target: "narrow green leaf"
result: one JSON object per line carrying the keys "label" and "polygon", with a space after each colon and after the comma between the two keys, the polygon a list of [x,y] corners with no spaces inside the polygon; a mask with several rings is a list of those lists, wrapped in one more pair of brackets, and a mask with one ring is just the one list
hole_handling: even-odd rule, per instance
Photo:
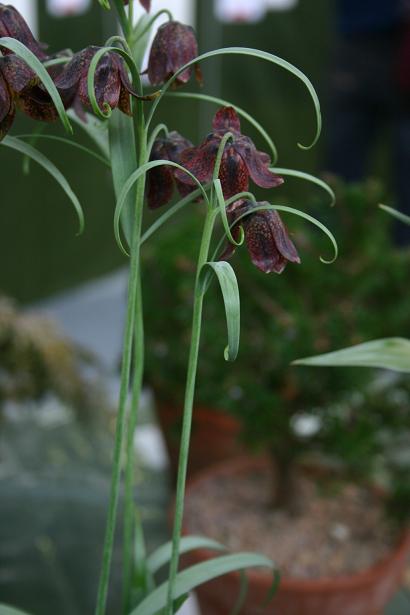
{"label": "narrow green leaf", "polygon": [[[127,179],[137,167],[137,161],[135,145],[135,137],[133,119],[116,110],[112,115],[108,130],[110,150],[110,155],[114,188],[116,198],[118,198]],[[135,208],[136,191],[134,186],[127,195],[121,217],[121,226],[128,244],[130,246],[134,218]]]}
{"label": "narrow green leaf", "polygon": [[0,604],[0,615],[30,615],[25,611],[23,611],[14,607],[9,606],[5,604]]}
{"label": "narrow green leaf", "polygon": [[82,233],[84,226],[84,217],[81,205],[77,197],[71,188],[68,182],[64,176],[46,156],[30,145],[14,137],[6,136],[0,143],[0,145],[9,147],[31,158],[46,170],[49,174],[53,176],[70,200],[76,211],[79,223],[79,229],[78,234]]}
{"label": "narrow green leaf", "polygon": [[164,85],[160,94],[154,102],[147,122],[149,124],[159,103],[178,75],[191,66],[206,59],[220,55],[243,55],[252,56],[272,63],[285,69],[302,81],[306,87],[312,99],[316,116],[316,123],[317,123],[315,135],[311,144],[307,146],[297,145],[303,149],[309,149],[315,145],[318,140],[320,135],[322,122],[321,118],[320,103],[315,90],[309,79],[297,68],[285,60],[268,52],[250,48],[238,47],[227,47],[205,53],[197,57],[180,68]]}
{"label": "narrow green leaf", "polygon": [[[230,264],[224,261],[218,262],[209,262],[204,265],[204,268],[210,267],[216,275],[220,285],[224,302],[226,316],[228,337],[228,344],[224,352],[225,361],[235,361],[239,350],[240,332],[240,301],[238,284],[235,273]],[[207,278],[204,274],[202,278],[201,292],[206,292],[207,286]]]}
{"label": "narrow green leaf", "polygon": [[294,365],[321,366],[349,366],[381,368],[410,373],[410,340],[403,338],[385,338],[364,343],[333,352],[306,358],[299,359],[293,362]]}
{"label": "narrow green leaf", "polygon": [[98,147],[106,159],[109,157],[109,147],[107,123],[101,121],[93,115],[86,113],[86,121],[81,120],[73,110],[69,110],[68,114],[71,120],[81,128],[87,135]]}
{"label": "narrow green leaf", "polygon": [[29,139],[33,137],[35,142],[39,139],[54,141],[69,145],[93,157],[100,162],[106,166],[111,167],[109,160],[105,158],[98,153],[70,139],[53,135],[47,135],[36,133],[33,134],[23,134],[15,135],[16,138],[23,139]]}
{"label": "narrow green leaf", "polygon": [[[259,567],[269,568],[274,571],[274,565],[272,561],[264,556],[246,552],[235,554],[222,556],[205,561],[188,568],[179,573],[176,578],[174,593],[174,598],[176,599],[194,589],[198,586],[217,577],[221,576],[230,572],[243,570],[248,568]],[[167,596],[168,582],[165,582],[150,594],[137,608],[132,611],[130,615],[156,615],[158,611],[164,608],[166,604]]]}
{"label": "narrow green leaf", "polygon": [[289,176],[305,180],[315,184],[320,187],[330,195],[331,201],[330,205],[333,207],[336,201],[336,197],[334,192],[328,184],[319,178],[313,175],[303,172],[291,169],[283,168],[271,168],[270,170],[276,174],[285,176]]}
{"label": "narrow green leaf", "polygon": [[[196,549],[206,549],[220,551],[227,550],[224,546],[216,541],[202,536],[186,536],[181,538],[179,551],[180,555]],[[148,558],[147,562],[147,566],[151,573],[151,574],[155,574],[159,569],[170,561],[172,552],[172,542],[170,541],[155,550]]]}
{"label": "narrow green leaf", "polygon": [[39,60],[26,46],[16,39],[8,37],[2,37],[0,40],[0,45],[10,50],[26,62],[27,65],[34,71],[41,81],[53,101],[59,116],[66,130],[70,133],[72,133],[72,128],[59,93],[52,79],[46,69]]}
{"label": "narrow green leaf", "polygon": [[410,225],[410,217],[395,209],[385,205],[381,204],[380,203],[379,207],[397,219],[404,223],[408,225]]}
{"label": "narrow green leaf", "polygon": [[130,191],[141,176],[149,171],[149,170],[158,166],[171,166],[180,169],[189,175],[198,186],[201,194],[206,202],[208,203],[208,197],[202,185],[193,174],[180,165],[171,161],[165,160],[157,160],[155,161],[147,162],[132,173],[124,184],[117,201],[114,216],[114,233],[116,241],[120,249],[125,255],[129,256],[129,255],[122,243],[120,234],[119,225],[123,208],[125,204]]}
{"label": "narrow green leaf", "polygon": [[276,164],[278,157],[277,148],[267,132],[265,130],[250,114],[235,104],[220,98],[199,93],[181,92],[175,92],[171,93],[168,93],[167,96],[174,97],[194,99],[201,100],[223,106],[230,106],[234,108],[238,115],[239,115],[245,119],[254,126],[254,127],[265,141],[269,148],[272,156],[272,165]]}

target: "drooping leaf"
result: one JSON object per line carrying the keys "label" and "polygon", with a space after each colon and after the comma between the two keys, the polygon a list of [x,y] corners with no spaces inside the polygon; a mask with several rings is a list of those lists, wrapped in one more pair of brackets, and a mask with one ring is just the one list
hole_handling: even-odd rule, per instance
{"label": "drooping leaf", "polygon": [[190,62],[181,67],[164,85],[160,94],[153,103],[150,114],[147,120],[147,126],[150,123],[159,103],[177,77],[190,66],[209,58],[221,55],[244,55],[256,57],[274,64],[283,68],[301,80],[308,90],[313,102],[316,116],[316,130],[314,138],[310,145],[306,146],[299,144],[297,145],[303,149],[309,149],[315,145],[319,138],[322,124],[319,99],[313,86],[309,79],[297,68],[285,60],[268,52],[250,48],[240,47],[229,47],[215,50],[202,54]]}
{"label": "drooping leaf", "polygon": [[223,193],[220,179],[214,179],[213,182],[214,189],[219,208],[220,214],[223,224],[227,239],[236,246],[242,245],[244,241],[244,233],[242,227],[240,227],[241,235],[239,241],[236,241],[232,235],[226,211],[226,205]]}
{"label": "drooping leaf", "polygon": [[[204,269],[211,268],[215,274],[219,282],[224,302],[227,324],[228,344],[224,352],[225,361],[235,361],[239,350],[240,332],[240,305],[239,290],[235,272],[229,263],[224,260],[219,262],[209,262],[204,265]],[[206,292],[209,278],[205,275],[205,271],[202,272],[202,283],[200,286],[200,292]]]}
{"label": "drooping leaf", "polygon": [[274,173],[281,176],[288,176],[297,178],[305,180],[317,185],[327,192],[331,200],[330,205],[334,206],[336,199],[334,192],[328,184],[319,178],[313,175],[303,172],[291,169],[285,168],[271,168],[270,170]]}
{"label": "drooping leaf", "polygon": [[397,219],[404,223],[408,225],[410,225],[410,217],[404,214],[400,211],[385,205],[381,204],[380,203],[379,207]]}
{"label": "drooping leaf", "polygon": [[271,152],[272,158],[272,165],[276,164],[278,157],[277,148],[267,132],[265,130],[250,114],[235,104],[220,98],[200,93],[180,92],[175,92],[169,93],[166,96],[184,98],[195,99],[213,103],[224,107],[229,106],[233,107],[236,113],[248,121],[257,130],[268,146]]}
{"label": "drooping leaf", "polygon": [[294,365],[321,366],[330,366],[334,367],[343,366],[348,366],[381,368],[410,373],[410,340],[403,338],[385,338],[364,343],[336,351],[315,356],[299,359],[293,362]]}
{"label": "drooping leaf", "polygon": [[59,116],[66,130],[70,133],[73,131],[66,111],[58,91],[52,79],[46,69],[39,60],[24,44],[17,40],[9,37],[2,37],[0,40],[0,45],[8,49],[24,60],[29,67],[34,71],[41,81],[53,101]]}
{"label": "drooping leaf", "polygon": [[[243,570],[249,568],[259,567],[268,568],[274,571],[275,567],[272,561],[264,556],[247,552],[231,555],[226,555],[211,559],[192,566],[177,574],[174,589],[174,600],[194,589],[198,586],[217,577],[221,576],[230,572]],[[159,611],[165,607],[167,599],[168,582],[165,582],[152,592],[137,608],[132,611],[130,615],[156,615]]]}
{"label": "drooping leaf", "polygon": [[23,134],[15,135],[15,138],[22,139],[28,139],[33,138],[33,142],[30,141],[30,145],[31,145],[38,140],[47,140],[59,142],[68,145],[77,149],[93,157],[100,162],[106,166],[111,167],[109,160],[93,150],[73,140],[53,135],[46,135],[42,134],[34,133],[34,139],[33,135],[27,134]]}
{"label": "drooping leaf", "polygon": [[[199,536],[185,536],[180,539],[179,551],[180,555],[196,549],[207,549],[211,550],[222,551],[226,549],[223,545],[214,540]],[[170,561],[172,553],[172,542],[170,541],[159,547],[148,557],[147,566],[151,573],[151,574],[155,574],[159,569]]]}
{"label": "drooping leaf", "polygon": [[31,158],[46,170],[49,174],[53,176],[70,200],[73,205],[77,215],[79,223],[79,234],[83,231],[84,225],[84,217],[81,205],[77,197],[71,188],[68,182],[64,176],[54,164],[42,153],[30,145],[22,141],[15,137],[6,136],[0,144],[0,145],[9,147]]}

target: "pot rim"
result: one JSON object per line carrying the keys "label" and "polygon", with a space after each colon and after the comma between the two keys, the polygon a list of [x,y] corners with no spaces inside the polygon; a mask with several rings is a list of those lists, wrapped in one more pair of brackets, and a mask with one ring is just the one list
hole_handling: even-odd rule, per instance
{"label": "pot rim", "polygon": [[[389,554],[365,570],[356,573],[344,574],[333,577],[322,577],[315,579],[310,579],[282,576],[280,583],[280,592],[303,592],[308,593],[352,590],[365,585],[370,585],[384,578],[387,569],[394,567],[407,557],[410,547],[410,527],[405,527],[396,545]],[[217,475],[236,474],[255,468],[256,469],[264,467],[267,461],[265,456],[254,457],[246,456],[241,456],[226,462],[219,463],[207,468],[188,480],[185,494],[188,498],[190,490],[209,479],[209,477]],[[263,569],[250,568],[246,573],[251,583],[259,586],[268,588],[272,581],[272,575]],[[216,555],[209,550],[203,549],[198,549],[193,552],[199,560],[210,559]],[[184,534],[189,534],[185,517],[182,530]],[[229,572],[228,576],[239,576],[239,572]]]}

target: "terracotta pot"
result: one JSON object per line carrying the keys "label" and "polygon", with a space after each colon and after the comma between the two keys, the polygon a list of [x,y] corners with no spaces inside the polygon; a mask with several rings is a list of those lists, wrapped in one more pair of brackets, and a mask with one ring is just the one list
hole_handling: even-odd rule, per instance
{"label": "terracotta pot", "polygon": [[[202,407],[195,407],[193,415],[192,429],[188,472],[188,476],[192,476],[209,466],[244,454],[244,449],[239,441],[240,423],[233,417],[223,412]],[[157,415],[164,437],[169,456],[172,476],[176,477],[178,463],[179,443],[182,419],[182,413],[180,408],[164,404],[157,404]]]}
{"label": "terracotta pot", "polygon": [[[261,570],[252,569],[247,572],[249,587],[246,602],[240,615],[382,615],[384,608],[398,588],[410,550],[410,531],[405,531],[395,548],[390,554],[374,566],[361,572],[332,578],[323,578],[314,580],[290,578],[283,578],[272,602],[265,608],[261,607],[272,583],[272,575]],[[240,581],[239,573],[229,573],[197,588],[196,592],[203,615],[225,615],[230,612],[238,596]],[[236,475],[266,468],[265,459],[241,458],[207,470],[189,482],[185,498],[189,499],[191,489],[207,482],[217,476]],[[185,561],[192,565],[216,555],[206,550],[198,550],[191,553]],[[184,520],[184,533],[189,534],[189,519]]]}

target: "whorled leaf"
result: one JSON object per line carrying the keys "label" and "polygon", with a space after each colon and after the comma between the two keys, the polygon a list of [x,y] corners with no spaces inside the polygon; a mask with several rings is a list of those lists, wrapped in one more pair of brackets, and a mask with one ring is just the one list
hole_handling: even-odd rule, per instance
{"label": "whorled leaf", "polygon": [[313,86],[309,79],[297,68],[290,63],[277,56],[267,52],[255,49],[242,47],[228,47],[205,53],[199,56],[179,69],[164,85],[159,95],[154,102],[149,116],[147,122],[147,126],[150,123],[158,105],[179,74],[186,70],[189,67],[203,60],[220,55],[244,55],[256,57],[263,60],[268,61],[285,69],[302,81],[308,90],[314,104],[317,125],[315,135],[311,144],[307,146],[297,145],[303,149],[309,149],[315,145],[319,138],[322,124],[319,99]]}
{"label": "whorled leaf", "polygon": [[[223,545],[216,541],[202,536],[185,536],[180,539],[179,551],[180,555],[187,553],[196,549],[203,549],[219,551],[223,551],[227,549]],[[147,568],[150,570],[151,574],[155,574],[159,569],[170,561],[172,553],[172,542],[170,541],[165,544],[157,548],[147,559]]]}
{"label": "whorled leaf", "polygon": [[380,208],[388,213],[405,224],[410,225],[410,217],[400,211],[385,205],[381,204],[379,206]]}
{"label": "whorled leaf", "polygon": [[334,192],[330,186],[325,182],[319,178],[313,175],[303,172],[291,169],[285,168],[271,168],[270,170],[274,173],[281,176],[289,176],[308,181],[322,188],[329,195],[331,200],[330,205],[334,206],[336,201],[336,197]]}

